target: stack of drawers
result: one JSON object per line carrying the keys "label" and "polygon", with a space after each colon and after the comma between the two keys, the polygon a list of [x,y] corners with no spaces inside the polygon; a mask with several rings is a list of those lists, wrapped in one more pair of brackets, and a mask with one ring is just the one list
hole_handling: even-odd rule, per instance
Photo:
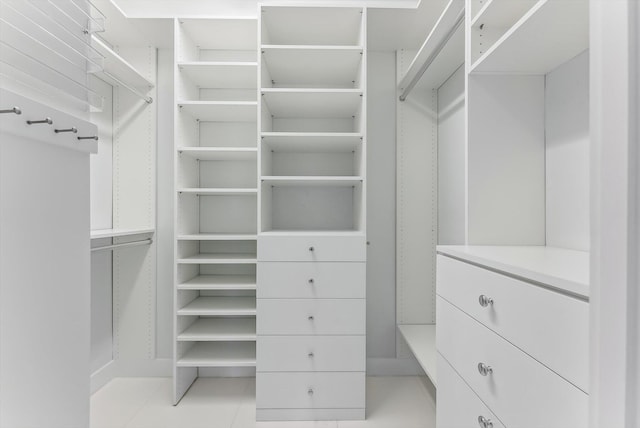
{"label": "stack of drawers", "polygon": [[258,420],[278,420],[363,419],[365,414],[366,322],[366,244],[364,236],[260,236],[258,241],[257,300],[257,352],[256,403]]}
{"label": "stack of drawers", "polygon": [[537,285],[439,254],[437,268],[437,323],[438,379],[437,428],[452,428],[478,426],[482,428],[582,428],[588,426],[588,305],[586,301],[550,290],[542,284]]}

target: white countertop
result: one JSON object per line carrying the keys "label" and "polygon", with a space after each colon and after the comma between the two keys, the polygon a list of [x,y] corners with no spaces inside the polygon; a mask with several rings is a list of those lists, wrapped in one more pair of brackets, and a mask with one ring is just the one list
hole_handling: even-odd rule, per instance
{"label": "white countertop", "polygon": [[554,247],[538,246],[457,246],[441,245],[436,247],[438,253],[474,263],[527,280],[543,284],[550,287],[589,299],[589,252]]}

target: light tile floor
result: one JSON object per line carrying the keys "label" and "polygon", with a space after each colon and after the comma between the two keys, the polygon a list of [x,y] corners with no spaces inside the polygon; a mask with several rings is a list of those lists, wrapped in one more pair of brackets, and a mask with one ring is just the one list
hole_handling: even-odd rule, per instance
{"label": "light tile floor", "polygon": [[422,377],[368,377],[367,382],[367,421],[283,422],[255,422],[255,378],[199,378],[177,407],[171,404],[172,382],[170,378],[117,378],[92,395],[91,402],[91,428],[381,428],[435,428],[435,403],[432,389]]}

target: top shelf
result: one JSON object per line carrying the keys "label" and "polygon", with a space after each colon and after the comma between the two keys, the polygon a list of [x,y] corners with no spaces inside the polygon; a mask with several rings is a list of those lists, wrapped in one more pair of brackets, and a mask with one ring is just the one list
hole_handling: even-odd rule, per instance
{"label": "top shelf", "polygon": [[91,230],[90,235],[91,239],[98,239],[120,237],[126,237],[135,235],[146,234],[153,234],[156,230],[152,228],[147,228],[145,229],[105,229]]}
{"label": "top shelf", "polygon": [[153,88],[154,84],[140,73],[139,71],[96,36],[92,34],[91,39],[91,44],[104,58],[104,69],[96,74],[113,85],[118,87],[120,83],[114,80],[113,77],[130,86],[137,88]]}

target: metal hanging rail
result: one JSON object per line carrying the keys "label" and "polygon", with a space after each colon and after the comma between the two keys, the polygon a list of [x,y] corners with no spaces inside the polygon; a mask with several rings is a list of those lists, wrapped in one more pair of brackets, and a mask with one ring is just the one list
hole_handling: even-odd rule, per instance
{"label": "metal hanging rail", "polygon": [[131,242],[116,244],[109,245],[90,248],[92,252],[97,251],[105,250],[109,250],[127,247],[132,247],[136,246],[149,245],[153,243],[153,239],[148,239],[144,240],[134,241]]}

